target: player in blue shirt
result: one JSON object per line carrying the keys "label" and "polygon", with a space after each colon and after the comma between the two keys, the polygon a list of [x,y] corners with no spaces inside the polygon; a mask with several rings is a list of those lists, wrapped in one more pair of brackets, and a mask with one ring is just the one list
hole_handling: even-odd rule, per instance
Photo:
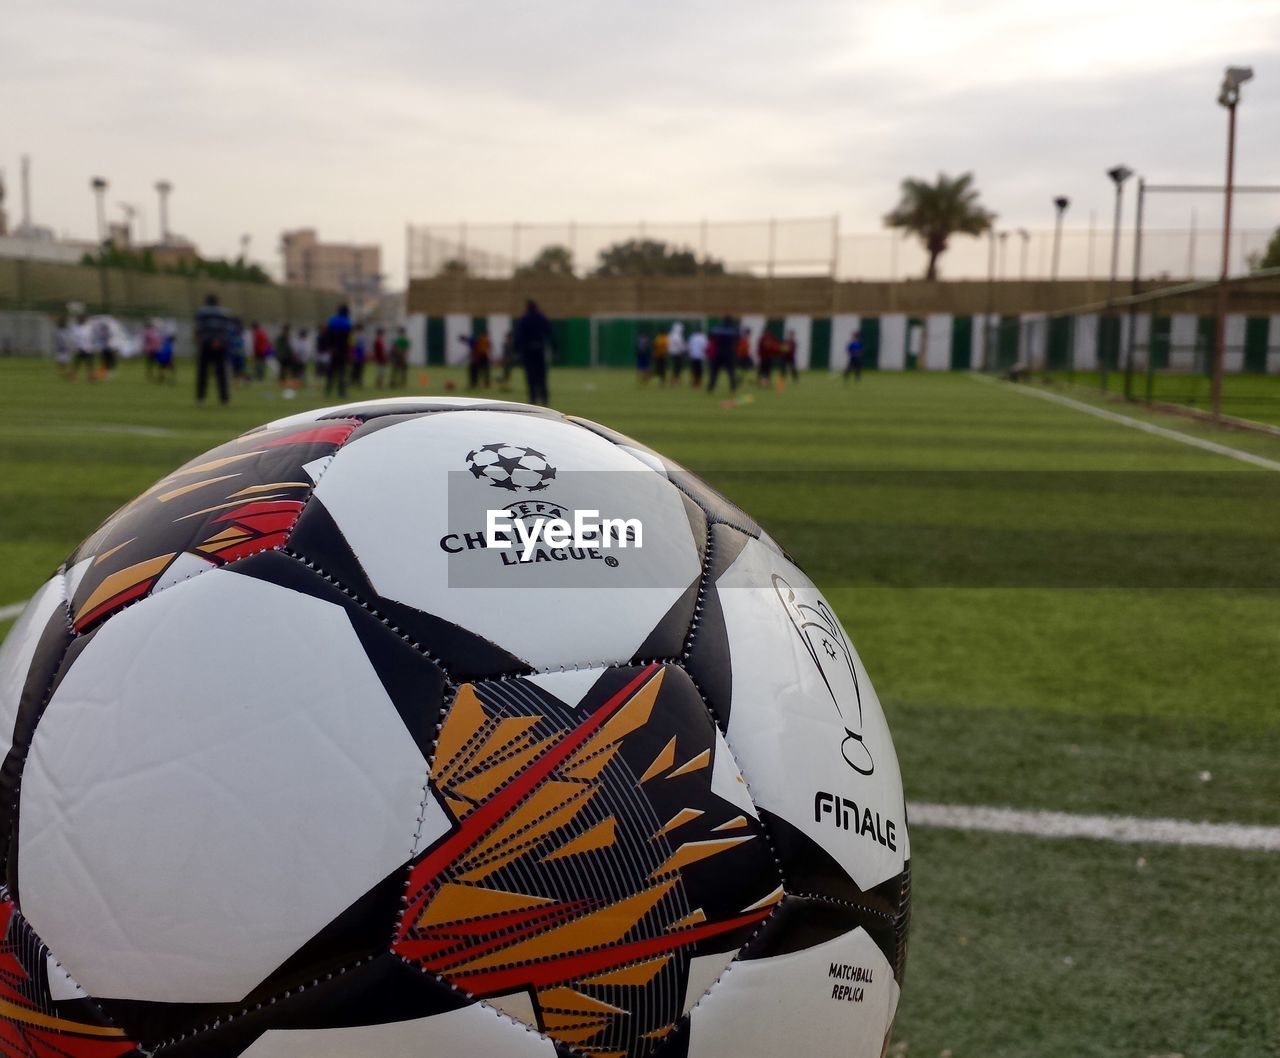
{"label": "player in blue shirt", "polygon": [[324,393],[327,397],[335,388],[340,398],[346,398],[347,370],[351,346],[352,324],[348,305],[342,304],[326,324],[326,346],[329,353],[329,365]]}
{"label": "player in blue shirt", "polygon": [[860,330],[856,330],[846,348],[848,359],[842,379],[847,383],[848,374],[853,373],[856,382],[860,381],[863,363],[863,344]]}

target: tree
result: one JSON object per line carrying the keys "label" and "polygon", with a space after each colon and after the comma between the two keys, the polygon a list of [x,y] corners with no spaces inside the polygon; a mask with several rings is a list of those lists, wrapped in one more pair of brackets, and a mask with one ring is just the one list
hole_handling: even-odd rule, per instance
{"label": "tree", "polygon": [[954,179],[940,173],[934,185],[911,177],[902,181],[900,203],[883,218],[886,225],[919,236],[929,255],[926,280],[937,280],[937,259],[948,247],[949,238],[954,234],[981,235],[991,228],[996,215],[980,205],[978,192],[973,186],[973,173],[966,173]]}
{"label": "tree", "polygon": [[700,274],[725,275],[724,262],[708,257],[700,261],[694,251],[675,248],[663,241],[651,239],[629,239],[607,247],[599,253],[600,262],[593,274],[599,277],[694,276]]}
{"label": "tree", "polygon": [[120,248],[107,243],[97,254],[85,253],[81,260],[81,265],[154,274],[163,274],[270,285],[275,281],[258,265],[246,262],[242,257],[231,261],[198,257],[191,259],[181,259],[172,265],[158,266],[151,250],[138,251]]}
{"label": "tree", "polygon": [[557,244],[544,246],[530,263],[516,268],[515,275],[518,279],[536,278],[575,278],[572,254],[568,247]]}
{"label": "tree", "polygon": [[465,277],[470,275],[470,266],[466,260],[454,257],[443,261],[437,271],[437,275],[443,277]]}
{"label": "tree", "polygon": [[1280,228],[1277,228],[1264,251],[1249,254],[1249,263],[1252,271],[1258,271],[1263,269],[1280,268]]}

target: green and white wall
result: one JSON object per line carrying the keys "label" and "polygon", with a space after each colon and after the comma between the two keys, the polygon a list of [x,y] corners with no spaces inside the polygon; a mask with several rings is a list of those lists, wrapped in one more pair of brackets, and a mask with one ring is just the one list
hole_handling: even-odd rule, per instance
{"label": "green and white wall", "polygon": [[[1129,316],[1111,319],[1095,314],[1052,317],[1035,313],[1004,316],[886,313],[875,315],[743,315],[740,323],[751,330],[754,344],[765,329],[781,339],[788,330],[796,332],[798,368],[842,372],[847,362],[846,347],[855,331],[861,331],[866,368],[884,370],[1000,370],[1020,361],[1048,365],[1051,369],[1096,370],[1102,360],[1115,367],[1128,349]],[[561,366],[634,367],[635,338],[642,328],[655,335],[682,319],[687,333],[711,322],[693,312],[553,318]],[[1205,370],[1214,335],[1213,315],[1141,315],[1136,318],[1137,349],[1144,365],[1148,347],[1156,369],[1190,371]],[[414,364],[463,364],[468,356],[461,336],[488,333],[497,357],[513,321],[509,314],[410,316],[408,323]],[[1280,315],[1256,316],[1230,315],[1227,320],[1225,369],[1229,372],[1280,373]]]}

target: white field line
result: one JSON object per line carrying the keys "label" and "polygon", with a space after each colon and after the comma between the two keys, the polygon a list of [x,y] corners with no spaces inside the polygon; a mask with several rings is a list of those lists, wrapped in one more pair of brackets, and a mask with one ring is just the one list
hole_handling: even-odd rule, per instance
{"label": "white field line", "polygon": [[21,614],[26,605],[26,601],[0,607],[0,621],[7,620],[15,618]]}
{"label": "white field line", "polygon": [[[1280,471],[1280,462],[1223,444],[1187,434],[1089,404],[1060,394],[1048,392],[1030,385],[1005,383],[1002,387],[1007,391],[1025,394],[1055,403],[1131,428],[1162,437],[1272,471]],[[973,374],[969,377],[987,381],[985,376]]]}
{"label": "white field line", "polygon": [[909,826],[1024,835],[1049,838],[1081,838],[1132,844],[1151,844],[1208,847],[1248,851],[1280,852],[1280,827],[1275,827],[1121,816],[1081,815],[1047,811],[1026,811],[1003,808],[915,803],[908,803]]}

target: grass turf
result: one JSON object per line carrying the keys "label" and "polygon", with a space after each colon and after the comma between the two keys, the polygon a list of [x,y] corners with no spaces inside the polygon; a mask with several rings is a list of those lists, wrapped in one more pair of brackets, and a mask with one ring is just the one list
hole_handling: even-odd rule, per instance
{"label": "grass turf", "polygon": [[[1223,377],[1222,412],[1227,415],[1273,425],[1280,425],[1280,376],[1257,374],[1230,374]],[[1204,412],[1212,410],[1212,387],[1210,374],[1202,372],[1181,372],[1163,371],[1153,374],[1149,380],[1144,372],[1137,372],[1131,381],[1130,396],[1137,400],[1146,400],[1182,406]],[[1114,397],[1122,396],[1125,391],[1124,371],[1108,371],[1105,377],[1098,371],[1083,372],[1052,372],[1052,378]]]}
{"label": "grass turf", "polygon": [[[955,375],[868,375],[858,387],[813,374],[783,392],[747,390],[734,408],[700,392],[638,388],[626,372],[563,371],[552,374],[555,406],[628,432],[704,474],[756,516],[826,590],[869,668],[895,732],[909,796],[913,799],[1279,824],[1280,563],[1277,552],[1280,476]],[[914,1055],[1265,1055],[1278,1054],[1274,1006],[1280,912],[1264,895],[1276,857],[921,831],[915,834],[916,932],[896,1039]],[[324,401],[313,391],[287,402],[270,386],[237,391],[231,408],[194,408],[189,388],[148,386],[135,364],[104,385],[64,384],[42,362],[0,361],[0,604],[23,599],[104,516],[180,462],[255,424]],[[1280,441],[1137,412],[1163,424],[1280,459]],[[432,371],[433,393],[458,373]]]}

